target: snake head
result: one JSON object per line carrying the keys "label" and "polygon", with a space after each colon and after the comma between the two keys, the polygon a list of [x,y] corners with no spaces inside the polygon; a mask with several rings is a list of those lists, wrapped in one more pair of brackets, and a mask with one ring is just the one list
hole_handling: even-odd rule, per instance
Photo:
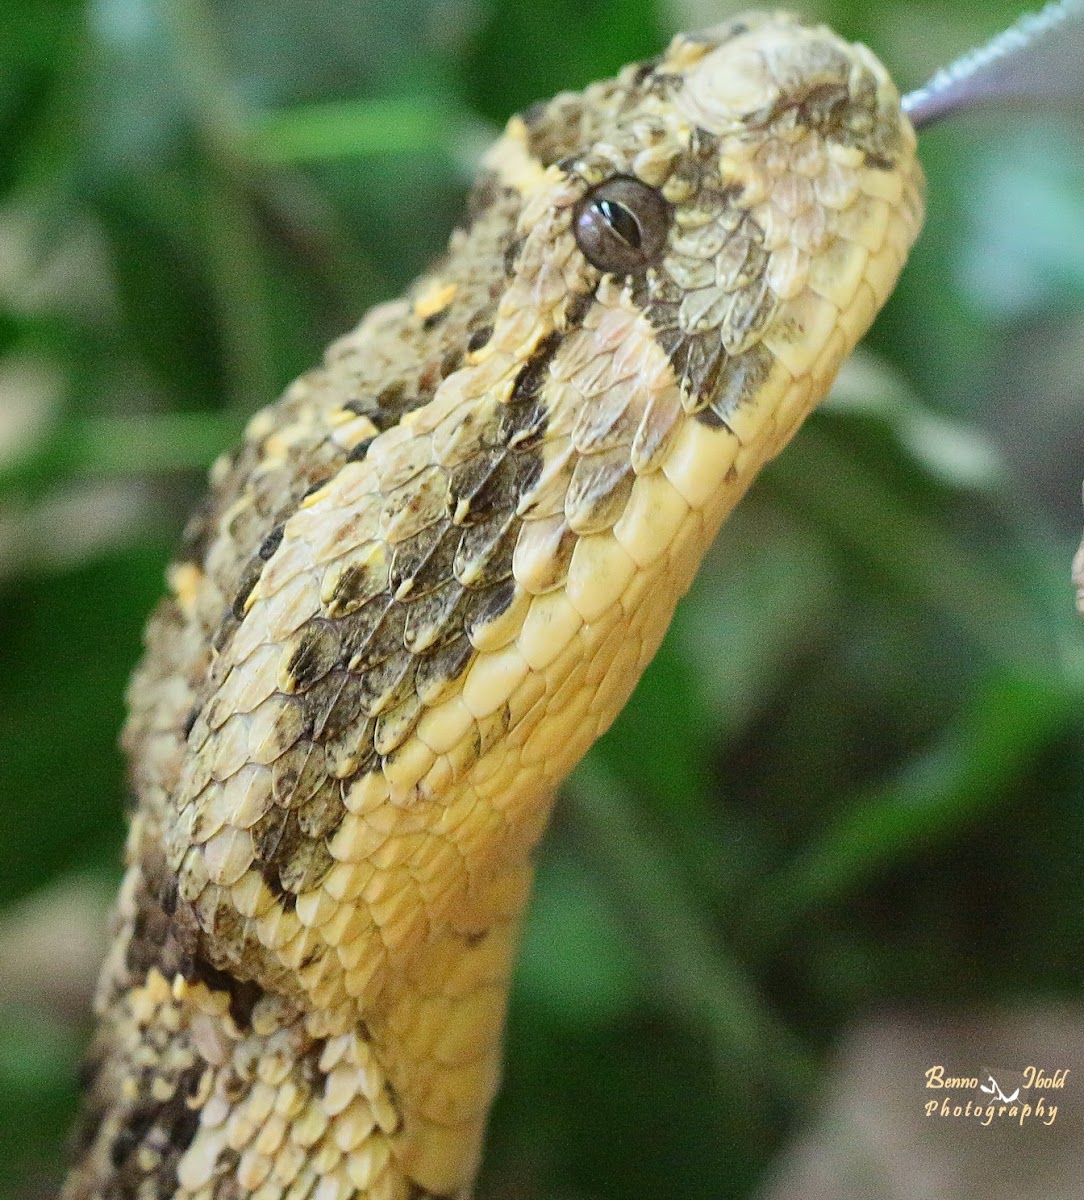
{"label": "snake head", "polygon": [[663,55],[576,95],[566,94],[515,119],[487,161],[504,183],[524,193],[522,267],[534,279],[544,262],[564,261],[566,277],[603,307],[638,312],[673,368],[686,414],[710,411],[747,443],[762,424],[777,426],[768,450],[776,453],[810,406],[776,404],[790,384],[809,378],[817,399],[889,294],[922,220],[923,184],[914,135],[890,77],[869,50],[786,14],[750,14],[698,35],[678,35]]}

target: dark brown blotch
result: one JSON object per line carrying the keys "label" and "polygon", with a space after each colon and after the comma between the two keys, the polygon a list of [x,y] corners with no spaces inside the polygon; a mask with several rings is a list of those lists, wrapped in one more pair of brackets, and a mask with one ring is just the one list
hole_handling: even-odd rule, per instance
{"label": "dark brown blotch", "polygon": [[490,323],[472,331],[468,339],[467,346],[468,352],[476,352],[485,346],[491,337],[493,332],[493,327]]}
{"label": "dark brown blotch", "polygon": [[78,1085],[82,1100],[78,1117],[73,1127],[68,1146],[69,1161],[75,1163],[90,1150],[96,1141],[104,1121],[110,1110],[110,1098],[99,1090],[98,1083],[102,1073],[106,1051],[99,1043],[82,1061],[77,1070]]}
{"label": "dark brown blotch", "polygon": [[141,985],[152,968],[158,968],[168,978],[172,968],[171,953],[173,946],[173,923],[177,902],[177,881],[161,858],[148,854],[141,868],[134,892],[133,901],[135,912],[125,953],[125,965],[129,973],[129,986]]}
{"label": "dark brown blotch", "polygon": [[[255,860],[260,864],[261,872],[268,885],[273,886],[266,869],[276,864],[281,852],[284,856],[290,853],[292,847],[290,838],[300,836],[295,819],[291,825],[291,808],[276,806],[271,808],[253,824],[250,830]],[[274,875],[277,882],[277,869]]]}
{"label": "dark brown blotch", "polygon": [[675,375],[688,395],[701,403],[707,403],[715,391],[728,358],[717,333],[687,334],[678,329],[660,330],[657,336],[658,343],[670,359]]}
{"label": "dark brown blotch", "polygon": [[298,812],[293,809],[285,810],[274,808],[252,828],[253,840],[257,848],[259,872],[270,890],[284,907],[292,908],[294,901],[286,898],[315,887],[329,872],[335,862],[322,839],[308,839],[303,832]]}
{"label": "dark brown blotch", "polygon": [[125,1116],[124,1123],[116,1134],[110,1147],[109,1155],[111,1164],[116,1171],[121,1172],[154,1125],[156,1110],[152,1103],[146,1102],[134,1106]]}
{"label": "dark brown blotch", "polygon": [[[186,1103],[203,1072],[202,1064],[195,1062],[169,1077],[168,1068],[159,1063],[154,1068],[141,1070],[134,1082],[138,1098],[130,1103],[109,1149],[109,1157],[114,1173],[109,1182],[109,1196],[119,1200],[135,1200],[152,1194],[159,1197],[172,1197],[178,1189],[177,1168],[180,1159],[192,1143],[199,1125],[200,1114]],[[169,1098],[163,1101],[154,1100],[150,1094],[152,1085],[164,1078],[172,1087]],[[149,1183],[154,1189],[153,1194],[146,1191]]]}
{"label": "dark brown blotch", "polygon": [[395,547],[390,569],[389,586],[392,593],[397,592],[409,580],[411,585],[408,599],[411,603],[440,585],[448,578],[461,535],[459,529],[435,523]]}
{"label": "dark brown blotch", "polygon": [[201,501],[186,524],[182,536],[178,556],[178,562],[190,562],[200,565],[204,562],[215,531],[216,523],[216,503],[213,493]]}
{"label": "dark brown blotch", "polygon": [[488,473],[479,479],[470,500],[470,519],[472,523],[490,518],[514,510],[521,496],[532,489],[542,471],[542,454],[536,450],[518,447],[513,451],[505,454]]}
{"label": "dark brown blotch", "polygon": [[564,323],[562,327],[564,333],[580,328],[587,313],[593,304],[598,289],[598,281],[595,281],[589,290],[575,294],[567,306]]}
{"label": "dark brown blotch", "polygon": [[[248,940],[246,920],[233,905],[227,903],[218,889],[206,889],[193,907],[195,918],[203,932],[207,935],[207,943],[223,954],[232,956],[237,948],[243,947]],[[198,953],[204,941],[197,936],[193,953]]]}
{"label": "dark brown blotch", "polygon": [[501,406],[500,421],[497,432],[500,443],[518,452],[533,450],[539,446],[544,438],[548,423],[548,407],[542,402],[529,399]]}
{"label": "dark brown blotch", "polygon": [[338,779],[326,779],[323,785],[304,802],[297,806],[299,828],[305,837],[316,840],[330,836],[339,826],[343,818],[345,810],[342,793],[342,785]]}
{"label": "dark brown blotch", "polygon": [[253,1008],[263,994],[263,989],[253,981],[240,979],[226,970],[218,968],[200,953],[195,953],[184,965],[181,973],[189,983],[200,982],[213,992],[224,993],[229,997],[229,1011],[238,1029],[243,1032],[250,1029]]}
{"label": "dark brown blotch", "polygon": [[213,635],[211,641],[212,648],[217,655],[222,655],[240,624],[239,618],[235,616],[232,608],[227,608],[224,612],[220,623]]}
{"label": "dark brown blotch", "polygon": [[442,356],[440,366],[440,375],[442,379],[447,377],[459,368],[462,363],[464,355],[462,349],[458,347],[454,347],[447,350]]}
{"label": "dark brown blotch", "polygon": [[353,561],[343,567],[326,602],[326,610],[331,617],[340,618],[354,614],[363,608],[369,608],[388,587],[388,571],[381,561]]}
{"label": "dark brown blotch", "polygon": [[374,717],[354,729],[344,732],[340,737],[326,745],[329,772],[338,780],[352,781],[378,770],[381,766],[373,745],[373,740],[376,722]]}
{"label": "dark brown blotch", "polygon": [[553,100],[534,104],[520,115],[527,129],[527,152],[545,167],[572,154],[580,153],[587,142],[591,141],[591,123],[583,97],[564,93]]}
{"label": "dark brown blotch", "polygon": [[[381,432],[396,424],[404,414],[425,401],[427,397],[422,394],[417,382],[397,379],[376,392],[367,392],[356,396],[342,404],[343,409],[355,415],[367,418]],[[356,448],[352,453],[358,453]]]}
{"label": "dark brown blotch", "polygon": [[341,648],[338,631],[334,622],[313,619],[293,636],[286,652],[285,675],[288,681],[284,690],[293,693],[303,693],[329,672],[339,659]]}
{"label": "dark brown blotch", "polygon": [[468,637],[472,639],[480,629],[496,620],[510,608],[514,600],[516,592],[515,580],[508,579],[501,582],[477,591],[470,595],[464,627]]}
{"label": "dark brown blotch", "polygon": [[515,402],[534,397],[541,391],[549,376],[550,365],[563,339],[564,334],[554,331],[539,341],[524,366],[520,369],[512,389],[510,401]]}
{"label": "dark brown blotch", "polygon": [[405,619],[404,605],[382,595],[342,623],[342,661],[353,672],[364,674],[405,649],[404,633]]}
{"label": "dark brown blotch", "polygon": [[395,411],[403,404],[407,396],[407,388],[404,381],[400,380],[387,385],[375,396],[375,402],[378,408]]}
{"label": "dark brown blotch", "polygon": [[766,381],[774,364],[773,356],[767,348],[758,344],[742,354],[725,360],[725,366],[717,386],[709,400],[708,406],[723,423],[758,392]]}
{"label": "dark brown blotch", "polygon": [[866,151],[864,160],[864,164],[871,169],[883,171],[891,171],[895,169],[896,165],[896,161],[892,158],[884,154],[874,151]]}
{"label": "dark brown blotch", "polygon": [[311,725],[311,735],[314,741],[321,742],[335,737],[358,719],[361,711],[360,682],[355,674],[344,670],[337,670],[330,673],[305,696],[306,713]]}
{"label": "dark brown blotch", "polygon": [[231,614],[238,623],[243,619],[245,612],[245,606],[252,591],[255,587],[264,568],[264,560],[258,556],[246,564],[231,606]]}
{"label": "dark brown blotch", "polygon": [[453,468],[449,477],[449,507],[453,512],[462,505],[466,505],[466,517],[460,513],[458,520],[462,524],[483,519],[483,515],[475,513],[474,499],[485,486],[491,475],[498,470],[505,456],[502,448],[480,452]]}
{"label": "dark brown blotch", "polygon": [[264,539],[257,552],[258,559],[265,562],[271,558],[281,543],[284,532],[284,525],[280,524],[273,529]]}
{"label": "dark brown blotch", "polygon": [[503,516],[503,512],[514,507],[515,498],[521,493],[516,490],[510,504],[504,507],[496,519],[485,523],[466,527],[453,566],[453,573],[462,582],[465,574],[470,573],[470,587],[485,587],[508,578],[512,572],[512,559],[519,532],[520,522]]}
{"label": "dark brown blotch", "polygon": [[[397,653],[359,674],[361,700],[363,709],[371,716],[377,709],[383,711],[398,704],[413,690],[416,659],[403,645]],[[405,612],[403,618],[405,625]]]}
{"label": "dark brown blotch", "polygon": [[624,510],[631,494],[634,478],[627,449],[619,446],[616,450],[584,456],[577,462],[566,496],[566,512],[571,520],[573,513],[577,533],[581,535],[600,532],[612,527]]}
{"label": "dark brown blotch", "polygon": [[315,887],[325,878],[334,865],[335,861],[323,840],[311,840],[303,838],[297,845],[293,854],[281,860],[278,865],[279,878],[282,885],[288,891],[298,895]]}
{"label": "dark brown blotch", "polygon": [[314,1093],[322,1091],[326,1077],[319,1065],[327,1044],[326,1039],[318,1038],[313,1041],[310,1046],[305,1049],[298,1060],[297,1069],[301,1081],[309,1091]]}
{"label": "dark brown blotch", "polygon": [[[306,740],[300,740],[272,763],[272,792],[275,803],[281,808],[306,801],[320,785],[326,774],[325,751]],[[266,857],[266,851],[262,854],[258,853],[258,857]]]}
{"label": "dark brown blotch", "polygon": [[351,450],[347,457],[347,462],[359,462],[364,461],[372,444],[375,439],[372,437],[361,439]]}
{"label": "dark brown blotch", "polygon": [[639,86],[645,83],[653,73],[659,62],[658,57],[641,62],[636,65],[632,72],[630,81],[633,86]]}
{"label": "dark brown blotch", "polygon": [[460,224],[461,229],[468,231],[498,203],[503,199],[517,200],[519,195],[513,190],[500,187],[498,175],[492,171],[484,171],[479,176],[469,195],[464,217]]}
{"label": "dark brown blotch", "polygon": [[419,695],[436,694],[443,686],[464,674],[474,655],[475,651],[465,634],[459,633],[418,657],[415,678],[415,684]]}
{"label": "dark brown blotch", "polygon": [[509,242],[505,249],[503,259],[503,268],[505,277],[510,278],[514,273],[517,261],[524,244],[524,238],[515,238]]}
{"label": "dark brown blotch", "polygon": [[809,88],[801,97],[797,105],[797,119],[800,124],[817,130],[825,137],[836,137],[845,128],[853,102],[845,81],[826,81]]}
{"label": "dark brown blotch", "polygon": [[441,587],[432,590],[417,599],[412,598],[407,608],[407,617],[404,632],[404,640],[408,649],[413,653],[418,653],[419,643],[434,646],[448,629],[462,627],[462,613],[458,611],[464,603],[465,591],[462,586],[450,577]]}
{"label": "dark brown blotch", "polygon": [[714,408],[709,406],[697,412],[694,419],[700,424],[710,429],[717,429],[726,427],[726,422],[715,412]]}

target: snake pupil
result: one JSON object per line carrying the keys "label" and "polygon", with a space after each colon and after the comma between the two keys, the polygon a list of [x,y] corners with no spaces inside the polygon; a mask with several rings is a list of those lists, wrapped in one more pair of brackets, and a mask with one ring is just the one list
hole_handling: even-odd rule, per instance
{"label": "snake pupil", "polygon": [[640,250],[642,242],[639,225],[632,213],[622,205],[613,200],[603,199],[598,202],[598,206],[604,218],[615,234],[633,250]]}
{"label": "snake pupil", "polygon": [[630,176],[614,176],[590,190],[579,203],[574,218],[574,232],[578,246],[589,262],[601,271],[624,275],[644,270],[663,254],[672,218],[672,208],[657,190]]}

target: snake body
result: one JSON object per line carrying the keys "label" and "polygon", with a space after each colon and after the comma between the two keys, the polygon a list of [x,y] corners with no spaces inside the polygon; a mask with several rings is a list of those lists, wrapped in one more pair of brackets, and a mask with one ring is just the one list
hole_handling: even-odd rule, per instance
{"label": "snake body", "polygon": [[515,117],[485,158],[466,222],[453,233],[446,256],[401,299],[378,307],[249,426],[241,448],[214,466],[209,496],[190,524],[132,683],[126,740],[135,798],[115,940],[102,975],[75,1158],[63,1199],[415,1200],[469,1196],[499,1072],[505,997],[536,846],[559,783],[624,705],[723,518],[815,405],[893,287],[922,219],[922,182],[913,133],[886,72],[867,50],[784,15],[749,15],[697,36],[678,36],[659,58]]}

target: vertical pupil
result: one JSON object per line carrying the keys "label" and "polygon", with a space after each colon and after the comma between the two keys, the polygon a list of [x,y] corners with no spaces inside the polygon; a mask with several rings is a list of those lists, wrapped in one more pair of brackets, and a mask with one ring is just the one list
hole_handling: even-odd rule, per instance
{"label": "vertical pupil", "polygon": [[622,205],[612,200],[603,198],[598,201],[599,208],[608,225],[631,249],[641,249],[641,236],[639,224],[629,210]]}

